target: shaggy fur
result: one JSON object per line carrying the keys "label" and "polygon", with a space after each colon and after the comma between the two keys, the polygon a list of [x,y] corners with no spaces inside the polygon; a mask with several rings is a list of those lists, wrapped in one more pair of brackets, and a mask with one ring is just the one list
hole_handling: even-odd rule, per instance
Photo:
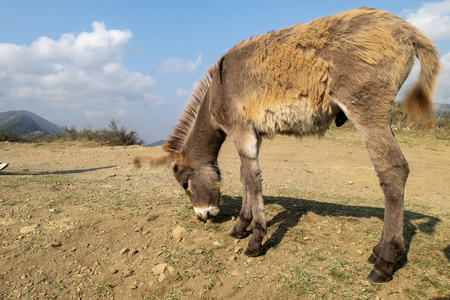
{"label": "shaggy fur", "polygon": [[439,60],[435,46],[415,28],[401,19],[386,12],[365,8],[361,8],[258,36],[243,41],[227,51],[200,82],[184,113],[163,148],[167,152],[160,156],[134,159],[136,165],[146,162],[156,165],[170,163],[176,179],[186,191],[199,218],[205,220],[218,214],[220,201],[220,172],[216,158],[227,135],[233,141],[241,161],[241,181],[244,186],[241,213],[230,236],[241,238],[247,236],[247,227],[253,222],[253,232],[245,253],[251,257],[263,253],[262,241],[266,232],[266,224],[258,156],[263,137],[271,138],[277,134],[300,136],[315,134],[322,135],[334,119],[338,126],[349,119],[361,135],[380,182],[385,198],[385,221],[381,240],[374,248],[369,261],[375,265],[368,279],[377,283],[391,280],[395,264],[404,252],[403,225],[404,187],[409,173],[409,167],[390,129],[389,118],[392,102],[411,70],[416,56],[423,70],[404,103],[408,110],[417,120],[426,121],[431,115],[433,89],[440,69]]}

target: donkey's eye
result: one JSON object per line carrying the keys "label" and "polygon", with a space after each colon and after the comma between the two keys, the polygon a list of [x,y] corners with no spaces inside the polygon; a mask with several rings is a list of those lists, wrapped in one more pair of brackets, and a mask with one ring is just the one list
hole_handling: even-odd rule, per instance
{"label": "donkey's eye", "polygon": [[188,181],[187,181],[183,183],[182,186],[184,190],[187,190],[188,188]]}

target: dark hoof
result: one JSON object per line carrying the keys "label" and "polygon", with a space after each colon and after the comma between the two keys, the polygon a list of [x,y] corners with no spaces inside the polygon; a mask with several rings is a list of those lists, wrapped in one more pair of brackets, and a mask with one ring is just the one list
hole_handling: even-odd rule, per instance
{"label": "dark hoof", "polygon": [[368,274],[367,280],[374,283],[382,283],[390,281],[392,278],[392,276],[389,276],[378,270],[374,269],[373,269],[369,275]]}
{"label": "dark hoof", "polygon": [[243,235],[241,235],[237,234],[233,229],[233,231],[229,233],[230,236],[236,239],[242,239],[246,237],[247,237],[247,233],[245,231]]}
{"label": "dark hoof", "polygon": [[251,249],[249,246],[244,253],[244,255],[251,257],[256,257],[260,255],[263,251],[262,247],[259,247],[261,248],[257,250]]}
{"label": "dark hoof", "polygon": [[370,254],[372,255],[368,258],[367,262],[371,264],[374,264],[375,263],[377,259],[374,255],[375,254]]}

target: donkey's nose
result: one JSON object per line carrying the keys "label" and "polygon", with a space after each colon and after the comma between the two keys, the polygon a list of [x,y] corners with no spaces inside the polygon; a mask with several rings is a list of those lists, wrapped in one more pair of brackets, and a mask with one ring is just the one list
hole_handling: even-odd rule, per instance
{"label": "donkey's nose", "polygon": [[221,210],[217,207],[198,208],[194,207],[195,214],[196,214],[200,221],[205,221],[210,218],[217,216]]}

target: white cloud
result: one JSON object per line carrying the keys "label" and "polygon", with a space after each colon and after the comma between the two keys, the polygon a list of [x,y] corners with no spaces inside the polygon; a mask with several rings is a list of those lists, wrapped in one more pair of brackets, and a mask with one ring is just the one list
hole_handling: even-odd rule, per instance
{"label": "white cloud", "polygon": [[178,88],[178,90],[176,92],[176,96],[178,99],[187,98],[189,96],[189,92],[184,90],[180,88]]}
{"label": "white cloud", "polygon": [[195,61],[187,61],[180,58],[170,58],[166,60],[163,64],[156,69],[156,72],[160,74],[173,73],[178,74],[185,73],[194,72],[201,62],[202,58],[201,53]]}
{"label": "white cloud", "polygon": [[[405,10],[399,15],[407,21],[422,31],[425,35],[443,48],[438,49],[442,53],[448,53],[441,56],[442,68],[437,86],[435,92],[434,102],[439,103],[450,103],[450,54],[448,46],[450,41],[450,0],[447,0],[439,2],[424,2],[421,7],[416,9]],[[398,98],[402,99],[406,93],[416,81],[421,68],[419,62],[416,60],[414,67],[410,75],[399,94]]]}
{"label": "white cloud", "polygon": [[442,66],[442,71],[439,77],[439,80],[435,95],[435,102],[440,103],[446,103],[450,104],[450,52],[446,53],[448,54],[442,56],[441,58]]}
{"label": "white cloud", "polygon": [[441,2],[427,2],[423,3],[422,7],[417,10],[404,10],[400,15],[407,20],[407,21],[421,30],[432,40],[441,40],[450,38],[450,0],[446,0]]}
{"label": "white cloud", "polygon": [[98,112],[103,111],[102,107],[130,105],[140,106],[158,104],[162,102],[161,98],[151,94],[151,90],[158,86],[155,79],[140,73],[130,72],[124,68],[122,63],[125,46],[132,38],[132,33],[127,30],[108,30],[103,22],[93,22],[91,32],[82,32],[78,34],[67,33],[62,35],[56,40],[44,36],[37,39],[29,45],[21,45],[0,43],[0,107],[7,109],[10,103],[16,102],[31,103],[40,103],[45,106],[82,108],[86,111],[85,115],[89,117],[99,116]]}

